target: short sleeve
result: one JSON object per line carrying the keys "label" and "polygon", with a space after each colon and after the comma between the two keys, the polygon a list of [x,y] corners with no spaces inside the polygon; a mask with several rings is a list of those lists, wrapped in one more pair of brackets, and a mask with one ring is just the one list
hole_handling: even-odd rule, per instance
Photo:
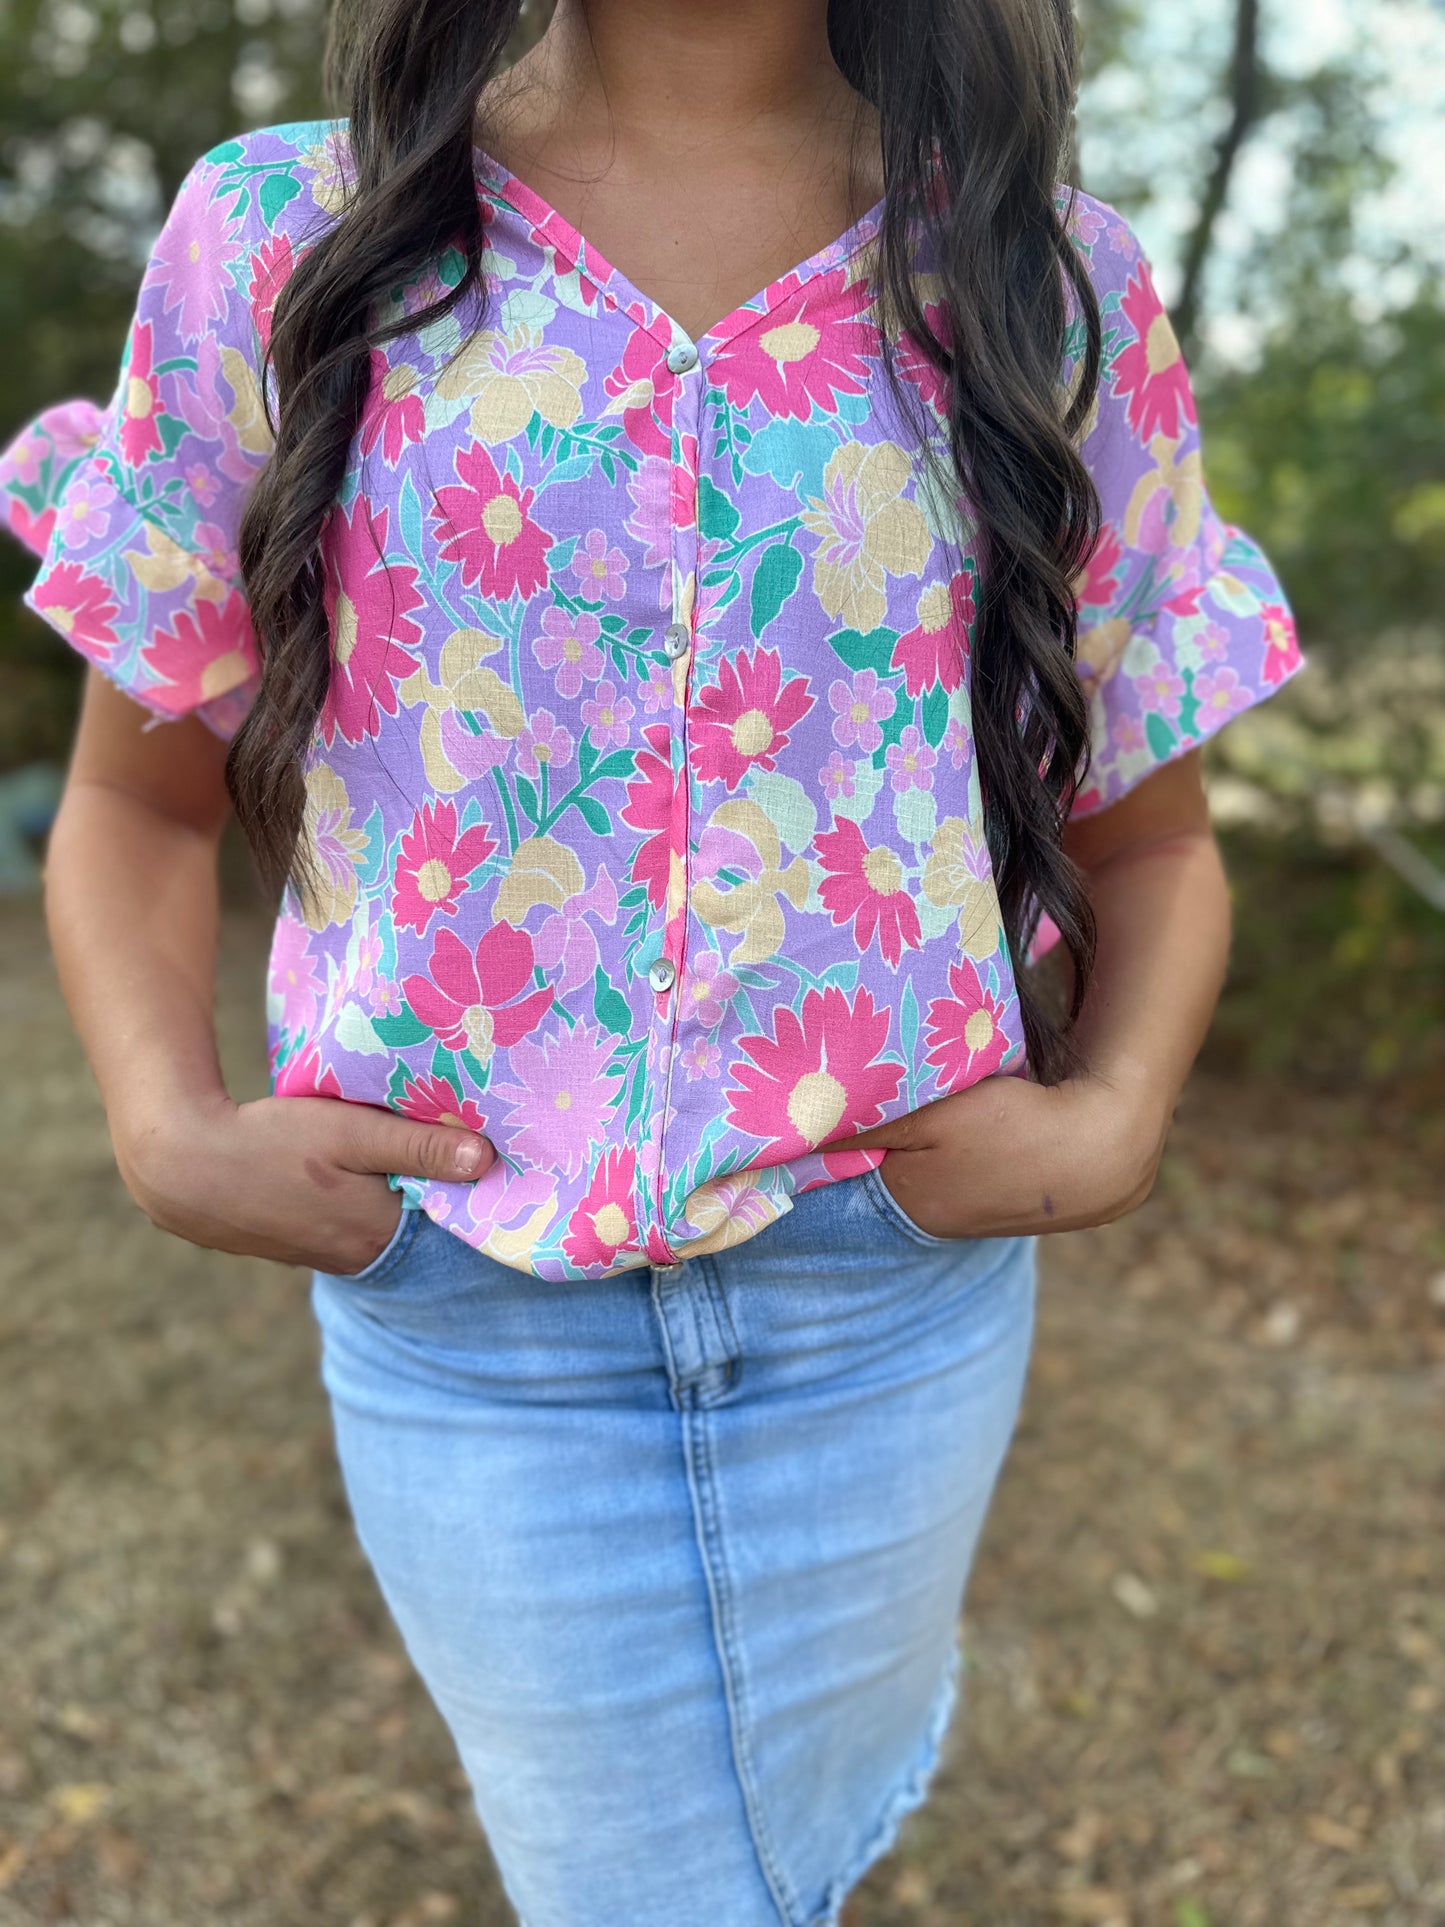
{"label": "short sleeve", "polygon": [[1268,697],[1303,666],[1294,619],[1278,576],[1251,536],[1221,519],[1206,488],[1198,414],[1188,369],[1139,240],[1123,216],[1090,196],[1079,195],[1074,216],[1074,236],[1086,254],[1102,311],[1104,349],[1098,400],[1080,450],[1102,500],[1102,533],[1089,566],[1075,584],[1079,610],[1077,664],[1090,698],[1091,768],[1074,804],[1074,816],[1090,814],[1118,800],[1154,770],[1200,745],[1234,716]]}
{"label": "short sleeve", "polygon": [[232,735],[256,696],[260,661],[239,570],[237,543],[244,504],[271,449],[258,380],[261,344],[253,314],[255,266],[245,233],[247,198],[229,187],[226,167],[208,154],[195,163],[181,185],[146,264],[110,405],[75,399],[47,408],[0,453],[0,508],[12,533],[41,557],[41,567],[23,602],[157,719],[196,714],[224,739]]}

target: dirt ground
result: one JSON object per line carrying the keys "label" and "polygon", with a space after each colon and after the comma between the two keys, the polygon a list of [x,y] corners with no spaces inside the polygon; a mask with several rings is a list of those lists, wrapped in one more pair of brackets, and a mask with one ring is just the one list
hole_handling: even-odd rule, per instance
{"label": "dirt ground", "polygon": [[[934,1797],[859,1893],[862,1927],[1438,1927],[1445,1914],[1445,1131],[1388,1096],[1337,1098],[1203,1072],[1190,1089],[1156,1197],[1127,1224],[1049,1242],[1032,1387],[968,1600],[966,1699]],[[336,1470],[302,1275],[195,1251],[154,1231],[130,1205],[113,1170],[94,1090],[51,981],[35,907],[0,907],[0,1148],[10,1175],[0,1254],[0,1927],[75,1921],[87,1927],[505,1927],[509,1921],[444,1730],[407,1665],[352,1535]],[[242,1092],[260,1090],[261,924],[241,913],[231,920],[222,1007],[227,1057]]]}

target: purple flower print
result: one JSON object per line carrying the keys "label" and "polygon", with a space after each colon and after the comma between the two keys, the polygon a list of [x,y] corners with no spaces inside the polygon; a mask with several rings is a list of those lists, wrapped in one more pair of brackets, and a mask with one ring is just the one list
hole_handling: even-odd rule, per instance
{"label": "purple flower print", "polygon": [[1221,625],[1211,622],[1198,639],[1198,646],[1201,654],[1206,661],[1215,662],[1222,662],[1227,659],[1229,652],[1229,634]]}
{"label": "purple flower print", "polygon": [[611,1034],[579,1022],[569,1031],[561,1027],[549,1034],[525,1038],[510,1046],[510,1063],[516,1083],[493,1083],[490,1095],[510,1107],[511,1150],[519,1160],[574,1178],[586,1167],[593,1145],[616,1107],[617,1085],[606,1075],[614,1044]]}
{"label": "purple flower print", "polygon": [[850,684],[841,678],[834,681],[829,687],[829,703],[835,713],[833,735],[842,747],[856,746],[865,754],[872,754],[882,743],[881,723],[892,715],[895,707],[895,696],[889,688],[880,685],[876,670],[865,668],[855,673]]}
{"label": "purple flower print", "polygon": [[277,921],[269,973],[271,994],[280,1002],[280,1023],[283,1030],[293,1036],[312,1027],[325,981],[317,970],[317,960],[313,954],[311,937],[305,926],[290,917]]}
{"label": "purple flower print", "polygon": [[1169,719],[1178,718],[1184,691],[1184,681],[1162,660],[1156,668],[1144,675],[1133,677],[1133,685],[1146,707]]}
{"label": "purple flower print", "polygon": [[559,696],[571,699],[579,694],[583,678],[594,681],[602,674],[606,661],[596,642],[601,633],[600,623],[594,614],[583,610],[573,614],[554,603],[542,613],[542,633],[533,640],[533,655],[543,668],[555,671],[555,685]]}
{"label": "purple flower print", "polygon": [[401,1008],[401,998],[399,986],[393,978],[379,977],[374,981],[368,996],[368,1002],[374,1015],[385,1017],[399,1015]]}
{"label": "purple flower print", "polygon": [[239,238],[240,216],[232,212],[235,202],[222,194],[206,200],[200,209],[193,208],[184,232],[163,230],[154,250],[151,271],[158,287],[165,290],[164,311],[169,314],[178,308],[179,333],[184,341],[194,340],[225,315],[231,286],[230,267],[244,252]]}
{"label": "purple flower print", "polygon": [[1234,668],[1226,666],[1212,672],[1199,673],[1195,678],[1193,690],[1201,715],[1206,714],[1216,720],[1226,719],[1250,705],[1250,694],[1241,686],[1239,676]]}
{"label": "purple flower print", "polygon": [[183,473],[187,486],[202,507],[209,508],[219,492],[219,485],[214,474],[205,464],[197,463],[188,467]]}
{"label": "purple flower print", "polygon": [[949,719],[944,735],[942,747],[948,752],[952,766],[956,770],[962,768],[969,754],[969,739],[957,717]]}
{"label": "purple flower print", "polygon": [[650,663],[647,677],[640,687],[644,706],[648,713],[663,712],[672,709],[675,699],[672,672],[669,667],[656,663]]}
{"label": "purple flower print", "polygon": [[616,885],[609,871],[599,866],[591,889],[573,896],[544,920],[535,939],[534,960],[545,972],[563,966],[558,989],[564,996],[590,980],[600,959],[597,935],[586,919],[591,914],[609,926],[615,924],[618,906]]}
{"label": "purple flower print", "polygon": [[635,713],[635,706],[626,696],[619,696],[613,682],[609,678],[599,683],[596,699],[584,702],[581,707],[582,721],[597,748],[624,746],[628,738],[630,721]]}
{"label": "purple flower print", "polygon": [[739,980],[733,973],[723,968],[718,953],[703,950],[695,959],[686,979],[682,1015],[693,1017],[709,1031],[722,1021],[725,1006],[739,991]]}
{"label": "purple flower print", "polygon": [[835,748],[819,772],[819,779],[829,800],[834,801],[840,798],[852,798],[856,790],[854,766]]}
{"label": "purple flower print", "polygon": [[627,560],[620,548],[610,546],[607,534],[602,528],[595,528],[576,546],[570,565],[584,591],[591,595],[602,594],[613,600],[620,599],[624,595]]}
{"label": "purple flower print", "polygon": [[1146,747],[1146,740],[1143,728],[1136,715],[1126,712],[1115,717],[1111,726],[1111,739],[1119,751],[1126,754],[1136,753]]}
{"label": "purple flower print", "polygon": [[625,526],[627,533],[644,546],[640,559],[642,568],[663,571],[662,587],[665,592],[668,586],[665,568],[670,556],[671,532],[671,464],[659,457],[646,457],[628,481],[628,491],[634,506]]}
{"label": "purple flower print", "polygon": [[76,480],[68,490],[57,512],[57,520],[64,531],[67,546],[104,538],[110,526],[109,510],[116,497],[116,490],[104,479],[84,477]]}
{"label": "purple flower print", "polygon": [[518,739],[518,768],[532,780],[539,779],[543,763],[555,768],[565,767],[571,760],[573,752],[573,738],[567,730],[559,725],[551,712],[545,709],[537,712],[530,718]]}
{"label": "purple flower print", "polygon": [[894,791],[900,793],[912,788],[928,791],[933,787],[933,769],[937,762],[937,752],[927,743],[916,725],[910,724],[903,729],[899,743],[889,745],[885,758]]}
{"label": "purple flower print", "polygon": [[711,1039],[701,1037],[694,1040],[682,1054],[681,1061],[688,1081],[695,1082],[700,1078],[714,1078],[718,1076],[722,1060],[722,1053],[719,1044]]}

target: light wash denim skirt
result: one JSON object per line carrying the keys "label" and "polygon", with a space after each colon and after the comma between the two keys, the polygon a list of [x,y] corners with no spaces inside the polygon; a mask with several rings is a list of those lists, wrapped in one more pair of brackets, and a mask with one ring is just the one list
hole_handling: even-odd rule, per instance
{"label": "light wash denim skirt", "polygon": [[911,1223],[873,1172],[801,1194],[785,1217],[723,1254],[577,1284],[544,1283],[478,1253],[419,1211],[408,1209],[386,1251],[357,1275],[313,1274],[312,1292],[340,1462],[358,1536],[411,1657],[455,1739],[499,1873],[523,1927],[833,1927],[846,1894],[923,1799],[952,1725],[960,1679],[958,1619],[977,1538],[1017,1419],[1034,1326],[1035,1248],[1032,1238],[938,1240]]}

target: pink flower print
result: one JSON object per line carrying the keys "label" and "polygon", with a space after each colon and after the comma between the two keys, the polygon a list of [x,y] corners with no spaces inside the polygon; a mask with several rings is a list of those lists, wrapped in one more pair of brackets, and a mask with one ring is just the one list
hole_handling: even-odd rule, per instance
{"label": "pink flower print", "polygon": [[596,698],[583,703],[581,709],[582,721],[597,748],[621,746],[627,742],[630,721],[636,710],[629,698],[619,696],[613,682],[608,678],[599,684]]}
{"label": "pink flower print", "polygon": [[1133,678],[1133,685],[1146,707],[1170,719],[1178,718],[1184,691],[1184,681],[1162,660],[1154,669],[1147,673]]}
{"label": "pink flower print", "polygon": [[372,926],[359,935],[356,946],[356,967],[350,988],[360,995],[369,995],[381,960],[383,946],[380,933]]}
{"label": "pink flower print", "polygon": [[274,308],[278,295],[295,267],[290,235],[272,233],[252,257],[252,273],[248,292],[249,303],[263,348],[269,344]]}
{"label": "pink flower print", "polygon": [[403,834],[395,876],[392,910],[397,925],[425,932],[434,914],[454,915],[460,895],[467,889],[470,873],[494,853],[498,846],[482,823],[459,832],[457,806],[448,799],[419,805],[410,828]]}
{"label": "pink flower print", "polygon": [[499,921],[483,934],[473,950],[447,925],[437,931],[425,974],[409,974],[402,983],[408,1005],[449,1050],[470,1052],[485,1068],[498,1048],[509,1048],[540,1024],[552,1004],[552,991],[547,987],[515,1000],[532,984],[533,942],[527,931]]}
{"label": "pink flower print", "polygon": [[1201,654],[1206,661],[1221,662],[1227,660],[1229,649],[1229,634],[1221,625],[1211,622],[1198,638],[1198,646]]}
{"label": "pink flower print", "polygon": [[524,1039],[511,1049],[510,1064],[516,1083],[492,1085],[491,1093],[509,1107],[510,1153],[523,1161],[572,1179],[585,1170],[615,1108],[619,1084],[605,1073],[612,1054],[613,1039],[610,1034],[581,1022],[569,1030],[563,1025],[548,1035]]}
{"label": "pink flower print", "polygon": [[611,1267],[621,1249],[636,1248],[637,1231],[633,1201],[636,1153],[632,1148],[611,1147],[597,1165],[586,1193],[572,1212],[562,1247],[577,1266]]}
{"label": "pink flower print", "polygon": [[869,360],[878,354],[878,336],[868,316],[872,298],[867,275],[850,280],[847,264],[803,280],[793,273],[774,286],[763,325],[742,329],[715,352],[709,361],[709,381],[723,388],[735,408],[746,409],[758,397],[767,416],[806,420],[816,411],[836,414],[839,395],[859,395],[866,389]]}
{"label": "pink flower print", "polygon": [[537,711],[530,719],[518,738],[518,768],[532,780],[540,778],[542,764],[546,764],[553,768],[565,767],[571,760],[573,752],[573,738],[565,728],[558,724],[550,710]]}
{"label": "pink flower print", "polygon": [[1263,682],[1272,688],[1277,688],[1300,663],[1301,655],[1295,618],[1287,606],[1282,603],[1270,603],[1263,606],[1260,613],[1264,624],[1266,646],[1262,672]]}
{"label": "pink flower print", "polygon": [[[182,711],[226,693],[248,679],[255,667],[255,646],[247,605],[239,592],[229,589],[221,605],[201,598],[178,610],[170,627],[157,630],[142,650],[146,668],[170,691],[170,706]],[[160,701],[159,693],[152,691],[152,700]]]}
{"label": "pink flower print", "polygon": [[59,563],[31,591],[36,608],[71,644],[92,660],[102,664],[110,659],[118,640],[112,624],[119,610],[104,582],[75,563]]}
{"label": "pink flower print", "polygon": [[597,643],[602,630],[597,617],[589,611],[570,612],[553,603],[542,614],[541,633],[533,641],[533,653],[540,666],[555,671],[555,685],[559,696],[572,699],[580,693],[583,678],[596,682],[605,667],[605,658]]}
{"label": "pink flower print", "polygon": [[970,745],[968,737],[959,719],[952,716],[946,725],[942,747],[948,752],[952,766],[956,770],[961,769],[968,757]]}
{"label": "pink flower print", "polygon": [[[918,388],[926,403],[941,416],[945,414],[947,405],[947,388],[943,374],[930,357],[926,355],[920,342],[912,333],[906,333],[896,345],[895,356],[898,373],[903,380]],[[946,346],[951,342],[951,334],[946,307],[941,303],[927,303],[924,307],[924,318],[933,335]]]}
{"label": "pink flower print", "polygon": [[1106,521],[1101,527],[1098,540],[1086,567],[1074,580],[1073,587],[1076,601],[1080,608],[1110,608],[1114,602],[1119,586],[1124,557],[1124,550],[1117,528]]}
{"label": "pink flower print", "polygon": [[621,412],[627,438],[643,455],[671,458],[670,422],[675,385],[664,363],[665,351],[657,338],[644,327],[631,328],[621,363],[604,377],[603,388],[609,398],[608,415]]}
{"label": "pink flower print", "polygon": [[280,1004],[280,1029],[293,1038],[313,1025],[324,984],[312,950],[310,934],[303,924],[284,915],[277,924],[269,962],[269,985],[272,995]]}
{"label": "pink flower print", "polygon": [[940,1088],[950,1092],[974,1084],[997,1069],[1007,1047],[1004,1009],[999,999],[982,984],[976,965],[967,958],[949,966],[950,997],[934,999],[929,1006],[926,1061],[938,1068]]}
{"label": "pink flower print", "polygon": [[896,970],[904,947],[919,948],[922,942],[918,911],[906,884],[899,856],[886,845],[868,848],[858,823],[844,817],[833,830],[815,838],[815,847],[826,874],[818,893],[837,926],[852,921],[854,941],[860,953],[866,952],[876,935],[884,960]]}
{"label": "pink flower print", "polygon": [[685,981],[682,1016],[691,1017],[709,1031],[722,1021],[725,1006],[739,991],[739,981],[733,973],[723,968],[718,953],[705,949],[695,959]]}
{"label": "pink flower print", "polygon": [[1193,691],[1201,717],[1207,716],[1214,721],[1223,721],[1249,705],[1249,694],[1241,686],[1237,672],[1232,667],[1226,666],[1212,672],[1199,673],[1194,679]]}
{"label": "pink flower print", "polygon": [[751,767],[771,771],[790,738],[790,732],[814,706],[806,675],[783,679],[779,653],[762,648],[720,660],[718,682],[703,690],[695,704],[693,763],[699,781],[722,780],[729,791],[735,790]]}
{"label": "pink flower print", "polygon": [[819,779],[829,800],[853,798],[856,790],[854,765],[842,755],[841,751],[835,748],[819,772]]}
{"label": "pink flower print", "polygon": [[197,525],[193,545],[194,551],[212,572],[223,579],[236,576],[239,572],[239,561],[235,550],[223,529],[217,525],[203,522]]}
{"label": "pink flower print", "polygon": [[706,1037],[697,1037],[683,1052],[680,1060],[689,1083],[702,1078],[712,1079],[717,1077],[721,1069],[722,1053],[720,1045],[713,1039]]}
{"label": "pink flower print", "polygon": [[386,557],[389,509],[381,506],[373,515],[367,498],[359,494],[347,510],[334,504],[322,542],[327,564],[323,594],[331,632],[333,665],[320,718],[320,731],[328,749],[338,737],[354,745],[378,734],[382,717],[398,715],[397,683],[418,669],[418,659],[409,650],[421,640],[422,628],[415,615],[425,604],[415,566]]}
{"label": "pink flower print", "polygon": [[190,465],[184,470],[184,477],[189,491],[203,507],[208,508],[215,499],[219,491],[219,483],[213,470],[206,463],[198,462]]}
{"label": "pink flower print", "polygon": [[420,441],[426,433],[425,406],[416,389],[419,369],[405,362],[392,363],[383,349],[373,349],[370,362],[370,386],[361,420],[359,435],[361,453],[367,454],[380,442],[385,463],[394,468],[408,444]]}
{"label": "pink flower print", "polygon": [[899,636],[890,659],[891,668],[904,671],[906,692],[913,698],[939,687],[950,694],[961,686],[970,646],[970,630],[976,614],[971,575],[966,569],[955,574],[946,586],[941,581],[930,584],[921,592],[916,606],[918,619],[914,628]]}
{"label": "pink flower print", "polygon": [[312,1042],[299,1054],[291,1058],[277,1070],[274,1080],[274,1094],[279,1097],[308,1096],[342,1097],[342,1090],[334,1067],[323,1063],[318,1042]]}
{"label": "pink flower print", "polygon": [[646,680],[639,687],[645,710],[650,714],[672,709],[674,702],[674,694],[672,672],[669,667],[654,662],[649,664]]}
{"label": "pink flower print", "polygon": [[511,749],[510,740],[484,729],[479,733],[473,733],[453,709],[441,713],[439,728],[442,749],[453,768],[466,778],[474,780],[505,764]]}
{"label": "pink flower print", "polygon": [[454,464],[460,485],[438,488],[431,514],[437,526],[443,560],[459,564],[464,587],[479,587],[481,594],[506,599],[517,593],[525,600],[544,587],[548,578],[546,555],[555,538],[530,516],[535,490],[521,487],[510,474],[500,473],[483,443],[477,442],[470,449],[457,452]]}
{"label": "pink flower print", "polygon": [[162,453],[163,444],[158,425],[159,417],[167,412],[161,398],[159,378],[153,371],[153,332],[150,322],[137,324],[132,333],[130,358],[127,370],[119,438],[122,456],[129,466],[138,468],[149,455]]}
{"label": "pink flower print", "polygon": [[900,793],[912,788],[931,790],[933,786],[933,769],[937,761],[937,752],[925,741],[917,725],[909,724],[903,730],[899,742],[888,746],[885,759],[894,791]]}
{"label": "pink flower print", "polygon": [[631,882],[645,884],[650,905],[659,910],[666,900],[667,886],[673,860],[674,800],[681,778],[675,777],[671,766],[669,730],[663,725],[653,725],[643,731],[648,747],[635,752],[637,778],[627,784],[627,801],[620,812],[622,822],[645,836],[633,855],[630,874]]}
{"label": "pink flower print", "polygon": [[70,484],[57,509],[57,518],[64,532],[63,541],[68,548],[104,538],[110,523],[109,511],[117,496],[114,488],[101,477],[90,479],[77,478]]}
{"label": "pink flower print", "polygon": [[595,528],[575,547],[571,567],[583,592],[595,595],[602,594],[613,600],[620,599],[625,591],[626,558],[620,548],[610,546],[606,532],[600,528]]}
{"label": "pink flower print", "polygon": [[486,1132],[486,1118],[473,1101],[460,1097],[449,1082],[439,1075],[407,1075],[398,1108],[403,1115],[429,1123],[438,1123],[482,1134]]}
{"label": "pink flower print", "polygon": [[1137,716],[1126,712],[1114,718],[1110,733],[1115,746],[1120,753],[1131,754],[1143,750],[1146,745],[1144,730]]}
{"label": "pink flower print", "polygon": [[893,714],[897,703],[893,691],[880,684],[876,671],[867,667],[855,673],[851,682],[838,678],[829,687],[829,703],[834,712],[833,735],[842,747],[857,746],[862,753],[871,755],[882,743],[881,723]]}
{"label": "pink flower print", "polygon": [[1175,440],[1198,419],[1186,365],[1171,323],[1158,294],[1148,264],[1141,264],[1129,283],[1121,302],[1123,316],[1134,338],[1115,354],[1110,369],[1114,394],[1128,397],[1128,422],[1134,434],[1144,445],[1160,434]]}
{"label": "pink flower print", "polygon": [[799,1014],[783,1006],[776,1011],[772,1036],[758,1035],[741,1038],[741,1056],[730,1067],[727,1122],[763,1143],[759,1163],[785,1162],[835,1138],[854,1135],[883,1120],[884,1107],[895,1100],[903,1075],[902,1066],[882,1059],[890,1027],[890,1011],[876,1009],[870,992],[862,987],[851,1000],[839,987],[807,991]]}
{"label": "pink flower print", "polygon": [[591,915],[610,926],[615,923],[618,906],[616,885],[610,872],[599,866],[591,889],[574,895],[545,919],[538,932],[535,945],[535,962],[547,973],[561,967],[561,976],[554,989],[564,996],[591,980],[600,959],[597,935],[587,920]]}

